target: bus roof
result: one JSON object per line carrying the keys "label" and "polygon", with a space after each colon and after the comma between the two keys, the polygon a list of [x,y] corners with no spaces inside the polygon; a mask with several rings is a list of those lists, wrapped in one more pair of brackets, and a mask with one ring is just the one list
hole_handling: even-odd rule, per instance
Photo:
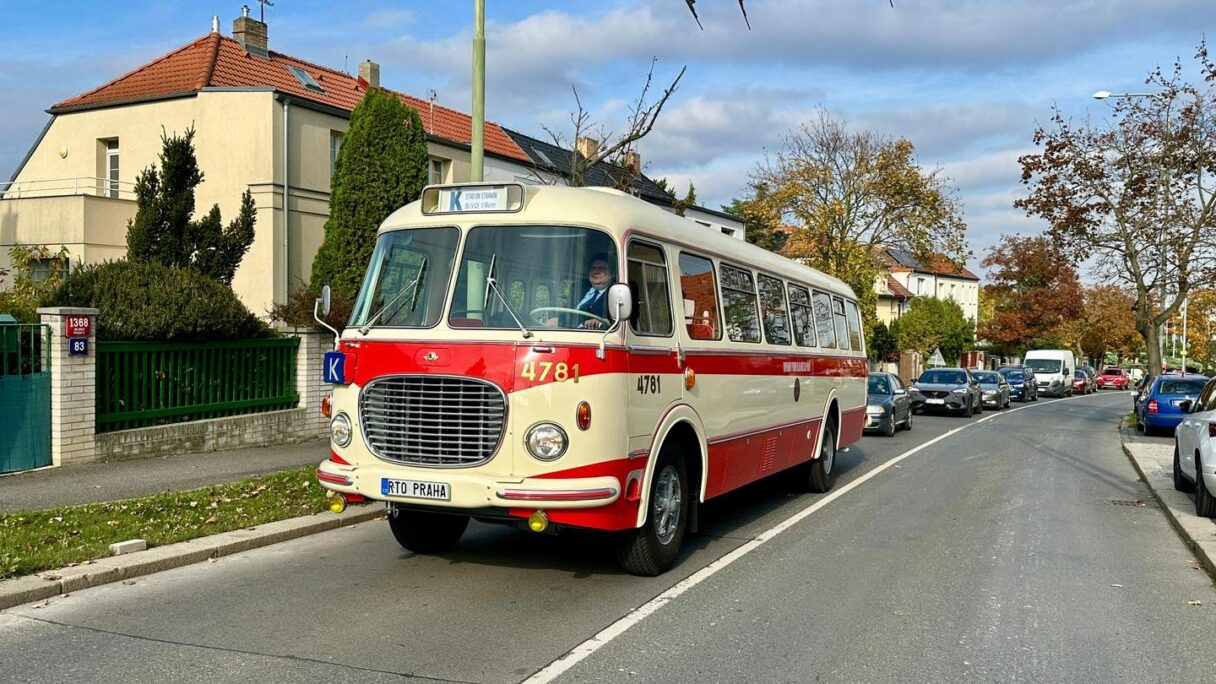
{"label": "bus roof", "polygon": [[410,203],[393,212],[381,225],[379,233],[420,226],[455,225],[465,227],[488,224],[499,225],[580,225],[600,228],[620,239],[627,231],[640,233],[703,254],[772,274],[856,299],[850,287],[841,280],[664,210],[618,190],[607,188],[575,188],[545,185],[523,185],[516,183],[483,183],[428,187],[452,188],[503,185],[519,185],[524,189],[522,210],[513,212],[496,211],[424,214],[421,200]]}

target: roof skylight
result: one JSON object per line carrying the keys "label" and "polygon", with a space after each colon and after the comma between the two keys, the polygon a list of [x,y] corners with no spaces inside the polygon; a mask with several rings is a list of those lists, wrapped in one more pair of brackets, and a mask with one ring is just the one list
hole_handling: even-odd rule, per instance
{"label": "roof skylight", "polygon": [[300,68],[295,66],[288,66],[289,71],[308,89],[318,92],[325,92],[324,88],[313,78],[311,74]]}

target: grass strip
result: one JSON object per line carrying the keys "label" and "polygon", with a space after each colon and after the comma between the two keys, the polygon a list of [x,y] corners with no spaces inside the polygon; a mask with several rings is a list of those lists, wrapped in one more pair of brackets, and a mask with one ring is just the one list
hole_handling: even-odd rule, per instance
{"label": "grass strip", "polygon": [[107,556],[109,544],[134,539],[144,539],[150,548],[319,512],[327,510],[326,498],[314,475],[315,465],[237,482],[125,500],[44,510],[0,514],[0,579],[70,566]]}

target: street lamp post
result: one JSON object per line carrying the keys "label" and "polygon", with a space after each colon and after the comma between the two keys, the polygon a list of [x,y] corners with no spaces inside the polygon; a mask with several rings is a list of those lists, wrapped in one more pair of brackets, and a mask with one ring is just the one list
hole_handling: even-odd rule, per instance
{"label": "street lamp post", "polygon": [[[1111,98],[1125,98],[1125,99],[1154,97],[1157,93],[1113,93],[1109,91],[1100,90],[1093,93],[1092,98],[1099,100],[1105,100]],[[1159,327],[1158,332],[1159,354],[1164,360],[1165,352],[1165,330],[1166,326],[1163,322]],[[1164,281],[1160,286],[1159,291],[1161,302],[1160,306],[1165,307],[1166,293]],[[1150,371],[1159,372],[1161,369],[1150,369]]]}
{"label": "street lamp post", "polygon": [[484,0],[475,0],[475,12],[472,79],[471,156],[470,180],[474,182],[484,181],[484,143],[485,65]]}

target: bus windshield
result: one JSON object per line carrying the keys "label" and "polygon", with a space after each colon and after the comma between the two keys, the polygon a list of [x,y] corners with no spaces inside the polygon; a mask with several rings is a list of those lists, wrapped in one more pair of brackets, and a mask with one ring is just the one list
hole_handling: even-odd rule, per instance
{"label": "bus windshield", "polygon": [[[558,226],[513,226],[475,227],[469,232],[457,276],[448,324],[457,327],[517,328],[516,317],[529,329],[603,330],[609,327],[607,287],[621,280],[616,246],[607,234],[594,229]],[[502,298],[487,290],[489,275],[493,277]]]}
{"label": "bus windshield", "polygon": [[352,327],[368,328],[372,326],[403,327],[430,327],[438,323],[441,316],[459,239],[459,230],[454,227],[392,231],[378,237],[368,270],[353,310],[350,323]]}
{"label": "bus windshield", "polygon": [[1061,361],[1057,359],[1031,359],[1025,361],[1025,365],[1037,373],[1053,374],[1061,372]]}

